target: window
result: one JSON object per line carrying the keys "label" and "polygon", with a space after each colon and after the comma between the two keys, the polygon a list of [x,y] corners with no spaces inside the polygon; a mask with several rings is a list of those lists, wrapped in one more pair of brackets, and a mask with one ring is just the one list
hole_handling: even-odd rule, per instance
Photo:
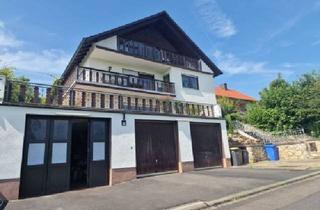
{"label": "window", "polygon": [[32,143],[30,144],[29,145],[28,150],[27,165],[29,166],[36,165],[40,165],[44,163],[44,159],[45,145],[44,143]]}
{"label": "window", "polygon": [[94,142],[93,145],[93,161],[95,161],[104,160],[105,158],[105,143],[103,142]]}
{"label": "window", "polygon": [[67,143],[53,143],[52,146],[52,161],[50,161],[54,164],[61,163],[66,163],[67,161]]}
{"label": "window", "polygon": [[182,75],[182,86],[185,88],[199,89],[198,78],[199,77],[194,76]]}

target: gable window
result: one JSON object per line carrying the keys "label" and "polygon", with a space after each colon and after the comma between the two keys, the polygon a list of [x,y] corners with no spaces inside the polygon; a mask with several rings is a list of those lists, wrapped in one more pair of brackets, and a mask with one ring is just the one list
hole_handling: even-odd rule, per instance
{"label": "gable window", "polygon": [[198,77],[194,76],[184,75],[182,75],[182,86],[185,88],[199,89]]}

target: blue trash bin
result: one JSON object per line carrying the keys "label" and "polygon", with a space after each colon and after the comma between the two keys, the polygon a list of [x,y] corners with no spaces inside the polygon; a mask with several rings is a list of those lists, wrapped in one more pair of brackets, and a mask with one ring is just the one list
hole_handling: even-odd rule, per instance
{"label": "blue trash bin", "polygon": [[269,160],[274,161],[279,160],[279,154],[277,146],[274,144],[265,144],[264,147],[264,149],[266,153]]}

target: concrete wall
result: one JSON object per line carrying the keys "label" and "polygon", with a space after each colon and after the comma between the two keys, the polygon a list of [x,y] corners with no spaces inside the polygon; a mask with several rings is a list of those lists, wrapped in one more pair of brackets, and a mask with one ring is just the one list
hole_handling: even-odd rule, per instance
{"label": "concrete wall", "polygon": [[136,119],[177,121],[179,130],[178,132],[181,161],[193,161],[191,136],[189,122],[196,122],[220,123],[222,128],[223,147],[224,158],[230,158],[225,122],[223,120],[211,119],[186,118],[180,117],[159,116],[151,115],[126,115],[127,125],[121,127],[122,113],[95,112],[91,111],[80,111],[56,109],[38,108],[32,108],[8,106],[0,106],[0,179],[8,179],[19,178],[22,158],[23,141],[24,139],[26,114],[50,115],[65,116],[93,117],[104,118],[111,118],[112,122],[112,131],[111,143],[112,147],[111,158],[111,165],[112,169],[123,168],[131,168],[136,166],[135,151],[135,128],[134,124]]}

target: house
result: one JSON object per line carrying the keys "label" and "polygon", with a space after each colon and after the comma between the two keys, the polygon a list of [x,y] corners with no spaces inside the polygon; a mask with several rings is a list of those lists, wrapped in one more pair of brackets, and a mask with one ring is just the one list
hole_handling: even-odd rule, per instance
{"label": "house", "polygon": [[214,64],[169,16],[166,12],[162,12],[126,25],[82,39],[61,77],[62,85],[58,86],[28,83],[19,83],[2,78],[3,101],[0,105],[0,192],[9,199],[23,198],[44,195],[76,189],[106,185],[111,185],[153,174],[191,171],[195,168],[218,167],[227,167],[230,163],[230,157],[225,122],[221,117],[221,111],[212,92],[214,78],[222,73]]}
{"label": "house", "polygon": [[256,101],[257,100],[252,97],[247,95],[236,90],[230,89],[228,88],[227,83],[225,83],[217,87],[215,87],[214,92],[217,98],[222,98],[224,97],[229,99],[233,101],[235,104],[238,111],[242,112],[246,111],[246,108],[248,104],[255,103]]}

